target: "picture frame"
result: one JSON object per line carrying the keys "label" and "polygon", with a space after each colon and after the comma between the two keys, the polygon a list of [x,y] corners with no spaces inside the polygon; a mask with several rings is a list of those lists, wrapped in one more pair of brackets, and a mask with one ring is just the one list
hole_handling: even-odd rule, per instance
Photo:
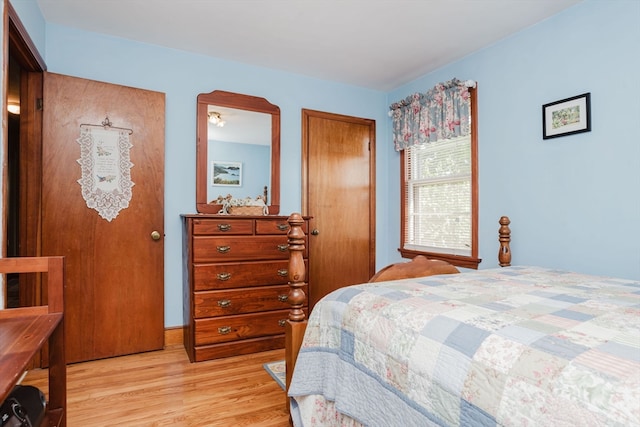
{"label": "picture frame", "polygon": [[211,185],[213,186],[242,187],[242,180],[243,170],[241,162],[227,161],[213,160],[211,163]]}
{"label": "picture frame", "polygon": [[547,139],[587,132],[591,131],[590,92],[542,105],[543,139]]}

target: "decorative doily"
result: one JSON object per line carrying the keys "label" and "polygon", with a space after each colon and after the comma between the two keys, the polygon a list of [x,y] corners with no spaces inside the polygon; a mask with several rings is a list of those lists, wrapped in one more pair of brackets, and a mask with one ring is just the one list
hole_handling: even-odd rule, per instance
{"label": "decorative doily", "polygon": [[81,148],[81,158],[76,161],[81,165],[82,178],[77,181],[81,186],[83,197],[88,207],[96,210],[102,218],[110,222],[117,217],[121,210],[128,208],[132,195],[132,188],[135,184],[131,180],[130,169],[134,166],[130,161],[130,150],[133,145],[129,142],[129,134],[126,130],[81,128],[80,136],[77,140]]}

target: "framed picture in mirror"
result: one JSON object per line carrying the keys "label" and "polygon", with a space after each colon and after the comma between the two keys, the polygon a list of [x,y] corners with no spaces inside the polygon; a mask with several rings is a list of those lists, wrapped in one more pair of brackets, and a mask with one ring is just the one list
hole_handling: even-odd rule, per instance
{"label": "framed picture in mirror", "polygon": [[225,186],[238,187],[242,186],[242,162],[236,162],[213,160],[211,163],[211,185],[218,186]]}

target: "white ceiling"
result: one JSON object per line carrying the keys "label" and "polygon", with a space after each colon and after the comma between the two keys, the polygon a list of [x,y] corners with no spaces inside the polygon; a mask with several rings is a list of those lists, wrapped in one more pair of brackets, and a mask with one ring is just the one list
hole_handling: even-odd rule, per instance
{"label": "white ceiling", "polygon": [[47,22],[216,57],[384,91],[388,91],[545,19],[583,0],[36,0]]}
{"label": "white ceiling", "polygon": [[271,115],[267,114],[244,110],[211,105],[209,105],[208,112],[219,112],[225,124],[222,128],[210,123],[208,125],[208,139],[223,142],[244,143],[258,145],[271,145]]}

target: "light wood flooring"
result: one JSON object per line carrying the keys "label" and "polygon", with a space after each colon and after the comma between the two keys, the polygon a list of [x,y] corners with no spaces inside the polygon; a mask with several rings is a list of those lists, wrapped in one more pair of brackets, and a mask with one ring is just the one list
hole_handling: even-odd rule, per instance
{"label": "light wood flooring", "polygon": [[[146,426],[210,426],[233,427],[240,426],[285,427],[289,426],[285,405],[285,393],[263,368],[264,363],[284,359],[284,349],[248,355],[195,363],[190,363],[183,346],[172,346],[160,351],[67,365],[67,427]],[[34,385],[47,392],[47,369],[37,369],[29,372],[22,383]]]}

